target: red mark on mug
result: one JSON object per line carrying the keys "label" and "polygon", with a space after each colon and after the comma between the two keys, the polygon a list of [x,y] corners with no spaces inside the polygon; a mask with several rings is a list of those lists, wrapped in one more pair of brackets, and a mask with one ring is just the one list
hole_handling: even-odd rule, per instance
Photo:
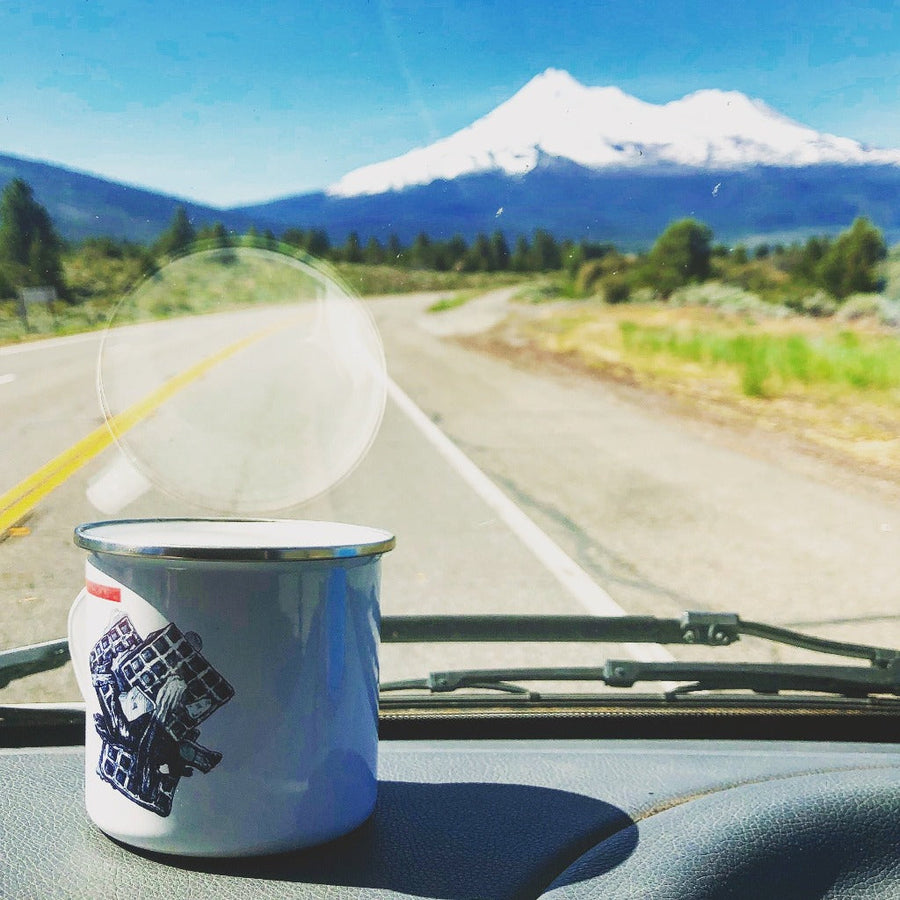
{"label": "red mark on mug", "polygon": [[100,584],[86,579],[86,588],[88,593],[100,599],[108,600],[114,602],[121,602],[121,592],[119,588]]}

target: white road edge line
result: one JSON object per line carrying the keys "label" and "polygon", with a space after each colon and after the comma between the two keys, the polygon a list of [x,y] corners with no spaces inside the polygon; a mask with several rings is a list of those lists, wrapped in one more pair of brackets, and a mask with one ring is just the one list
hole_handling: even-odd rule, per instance
{"label": "white road edge line", "polygon": [[0,346],[0,357],[36,351],[65,345],[69,345],[92,341],[99,342],[106,330],[98,330],[78,334],[47,338]]}
{"label": "white road edge line", "polygon": [[[593,616],[621,616],[627,614],[601,586],[528,516],[495,485],[431,420],[399,386],[390,376],[387,380],[387,393],[391,399],[471,488],[501,519],[574,598]],[[650,644],[624,644],[634,660],[669,662],[675,658],[663,647]]]}

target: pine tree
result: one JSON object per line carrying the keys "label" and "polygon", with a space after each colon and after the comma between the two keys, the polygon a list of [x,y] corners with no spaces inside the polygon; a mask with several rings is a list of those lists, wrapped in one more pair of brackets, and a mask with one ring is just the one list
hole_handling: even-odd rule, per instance
{"label": "pine tree", "polygon": [[350,263],[358,263],[362,262],[363,258],[362,250],[358,233],[352,230],[349,234],[341,252],[341,256],[344,261]]}
{"label": "pine tree", "polygon": [[475,238],[467,254],[466,267],[467,271],[492,271],[494,267],[491,250],[491,244],[487,236],[482,233],[478,233]]}
{"label": "pine tree", "polygon": [[494,268],[499,271],[506,271],[510,268],[511,255],[509,247],[503,233],[499,230],[494,232],[491,238],[491,255]]}
{"label": "pine tree", "polygon": [[175,256],[187,249],[196,240],[196,233],[184,206],[179,205],[176,209],[170,224],[157,241],[155,247],[158,254],[170,256]]}
{"label": "pine tree", "polygon": [[433,267],[433,251],[429,237],[424,232],[420,232],[414,240],[409,253],[411,265],[415,268],[429,269]]}
{"label": "pine tree", "polygon": [[532,268],[542,272],[557,270],[562,267],[562,256],[558,245],[551,233],[539,228],[535,233],[531,251],[532,261]]}
{"label": "pine tree", "polygon": [[403,247],[397,235],[393,232],[389,237],[386,250],[386,260],[388,264],[395,265],[405,263]]}
{"label": "pine tree", "polygon": [[468,246],[464,238],[461,234],[455,234],[447,243],[446,248],[447,264],[449,269],[458,270],[463,267],[465,258],[468,250]]}
{"label": "pine tree", "polygon": [[45,208],[34,199],[32,188],[23,180],[16,178],[9,183],[0,198],[0,280],[13,288],[43,286],[53,287],[61,297],[66,295],[61,259],[62,243]]}
{"label": "pine tree", "polygon": [[318,258],[323,258],[331,251],[331,243],[327,232],[321,228],[313,228],[308,232],[305,250],[311,255]]}
{"label": "pine tree", "polygon": [[530,270],[531,266],[530,258],[531,254],[530,245],[527,238],[523,235],[519,235],[516,241],[510,264],[512,269],[517,272],[525,272]]}
{"label": "pine tree", "polygon": [[369,265],[377,265],[384,262],[384,249],[376,237],[371,236],[367,242],[363,255],[363,261]]}

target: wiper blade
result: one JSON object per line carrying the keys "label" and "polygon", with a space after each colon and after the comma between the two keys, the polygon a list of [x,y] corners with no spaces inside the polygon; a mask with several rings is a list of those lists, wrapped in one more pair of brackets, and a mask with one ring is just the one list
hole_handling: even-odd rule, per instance
{"label": "wiper blade", "polygon": [[604,667],[604,682],[611,687],[632,687],[635,683],[649,681],[686,682],[668,693],[676,694],[707,690],[751,690],[758,693],[776,694],[782,691],[807,691],[834,694],[850,697],[861,697],[873,694],[891,694],[900,697],[900,665],[897,660],[885,666],[836,666],[801,664],[763,663],[662,663],[627,660],[609,660]]}
{"label": "wiper blade", "polygon": [[424,678],[381,684],[382,692],[416,689],[438,694],[468,688],[499,690],[519,694],[533,693],[517,682],[593,681],[611,687],[630,687],[639,682],[664,682],[679,685],[666,691],[667,697],[702,690],[744,690],[772,694],[782,691],[809,691],[856,697],[878,694],[900,696],[900,651],[881,647],[828,640],[773,626],[744,620],[734,613],[685,612],[679,619],[641,616],[602,617],[582,616],[402,616],[382,618],[383,642],[543,642],[636,643],[729,646],[745,635],[822,653],[869,661],[870,666],[828,666],[799,664],[648,662],[633,660],[609,660],[600,667],[507,668],[434,672]]}
{"label": "wiper blade", "polygon": [[386,616],[382,618],[381,640],[388,643],[465,642],[562,642],[674,644],[724,647],[735,643],[743,635],[813,651],[851,658],[865,659],[876,665],[883,666],[900,657],[900,651],[868,645],[827,640],[776,626],[742,620],[737,614],[688,611],[678,619],[647,616],[629,616],[607,617],[539,615],[530,616],[502,615],[442,616]]}
{"label": "wiper blade", "polygon": [[54,669],[63,665],[70,660],[68,641],[63,638],[17,648],[0,652],[0,690],[11,682],[29,675]]}
{"label": "wiper blade", "polygon": [[776,694],[782,691],[820,692],[850,697],[863,697],[874,694],[900,695],[900,663],[895,661],[885,666],[823,666],[798,664],[654,662],[627,660],[608,660],[600,667],[513,668],[432,672],[426,678],[392,682],[381,685],[381,692],[417,689],[441,694],[467,688],[494,689],[523,694],[531,693],[526,687],[509,682],[550,682],[565,681],[598,682],[610,687],[630,687],[639,682],[679,682],[679,686],[665,693],[670,697],[689,692],[709,690],[749,690],[759,693]]}

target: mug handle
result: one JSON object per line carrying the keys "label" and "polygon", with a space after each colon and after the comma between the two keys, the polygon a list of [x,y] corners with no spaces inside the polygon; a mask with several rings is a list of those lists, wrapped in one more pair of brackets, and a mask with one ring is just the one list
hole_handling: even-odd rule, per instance
{"label": "mug handle", "polygon": [[85,602],[88,596],[87,590],[83,588],[74,601],[69,612],[67,630],[70,655],[76,682],[84,699],[88,700],[92,693],[90,673],[88,662],[88,649],[84,643],[85,630],[82,626],[85,612]]}

